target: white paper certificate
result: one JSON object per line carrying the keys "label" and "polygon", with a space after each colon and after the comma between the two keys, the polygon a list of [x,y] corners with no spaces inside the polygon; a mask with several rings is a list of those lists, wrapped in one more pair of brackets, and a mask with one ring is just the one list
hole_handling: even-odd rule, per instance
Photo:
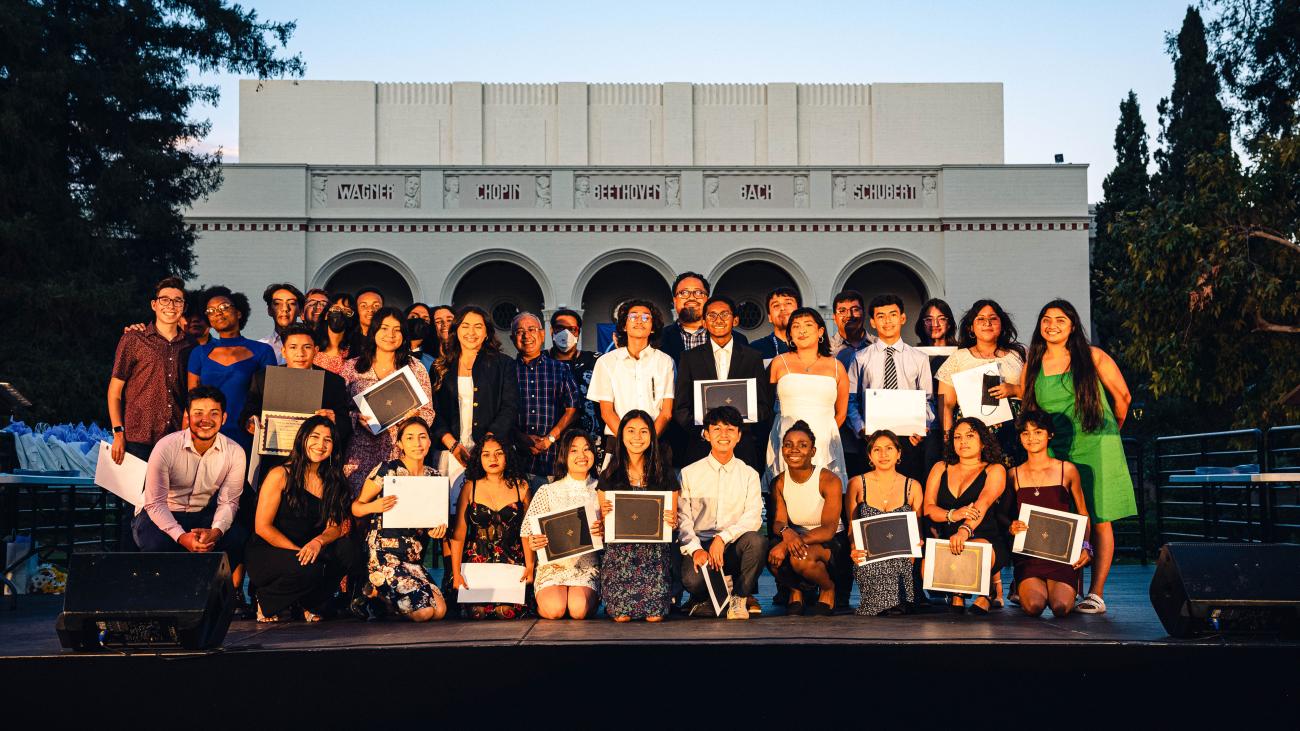
{"label": "white paper certificate", "polygon": [[696,425],[702,425],[708,407],[716,407],[722,405],[732,405],[740,412],[745,423],[756,423],[758,410],[757,403],[757,390],[756,379],[698,380],[694,382],[694,419]]}
{"label": "white paper certificate", "polygon": [[1087,518],[1081,515],[1028,504],[1020,504],[1018,519],[1028,525],[1028,530],[1015,534],[1013,541],[1012,552],[1065,564],[1072,565],[1080,559]]}
{"label": "white paper certificate", "polygon": [[1000,377],[998,362],[992,362],[952,374],[952,379],[962,416],[977,418],[987,425],[991,426],[1012,420],[1013,416],[1008,398],[999,399],[996,406],[984,405],[982,401],[985,394],[984,382],[986,374]]}
{"label": "white paper certificate", "polygon": [[864,392],[863,405],[863,420],[866,433],[870,434],[878,430],[889,430],[900,436],[924,436],[926,430],[927,404],[926,393],[922,390],[869,389]]}
{"label": "white paper certificate", "polygon": [[137,508],[143,507],[143,497],[148,463],[126,452],[121,465],[116,464],[111,457],[111,444],[101,441],[99,445],[94,479],[96,484]]}
{"label": "white paper certificate", "polygon": [[448,524],[449,512],[449,478],[441,476],[390,476],[384,476],[382,496],[397,496],[398,500],[392,509],[381,514],[384,529],[427,529]]}
{"label": "white paper certificate", "polygon": [[468,587],[458,590],[457,601],[461,603],[504,603],[523,604],[525,600],[525,591],[527,584],[521,581],[525,567],[518,565],[499,563],[461,563],[461,575]]}
{"label": "white paper certificate", "polygon": [[261,428],[259,432],[258,447],[258,453],[265,455],[287,456],[291,453],[294,441],[302,424],[314,414],[310,414],[268,411],[264,411],[262,415]]}
{"label": "white paper certificate", "polygon": [[929,357],[950,356],[957,351],[957,347],[953,346],[918,346],[916,349]]}

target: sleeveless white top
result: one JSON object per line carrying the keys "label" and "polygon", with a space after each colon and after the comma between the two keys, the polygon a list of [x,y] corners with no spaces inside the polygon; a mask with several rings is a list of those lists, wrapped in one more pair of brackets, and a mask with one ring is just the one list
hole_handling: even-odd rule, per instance
{"label": "sleeveless white top", "polygon": [[472,432],[474,397],[474,386],[472,376],[458,376],[459,428],[459,441],[468,450],[473,448]]}
{"label": "sleeveless white top", "polygon": [[[787,517],[790,525],[803,533],[820,527],[825,500],[820,491],[820,477],[823,467],[816,467],[807,481],[801,483],[794,481],[788,470],[784,474],[783,496],[786,506]],[[836,533],[842,530],[842,521],[838,521]]]}

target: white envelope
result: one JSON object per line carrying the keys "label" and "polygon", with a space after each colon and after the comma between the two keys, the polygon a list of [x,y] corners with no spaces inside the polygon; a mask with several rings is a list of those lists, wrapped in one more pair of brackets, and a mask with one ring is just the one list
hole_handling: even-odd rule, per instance
{"label": "white envelope", "polygon": [[397,504],[390,510],[382,514],[383,528],[388,529],[426,529],[449,524],[449,478],[441,476],[388,476],[384,477],[382,496],[397,495]]}
{"label": "white envelope", "polygon": [[963,417],[974,417],[991,426],[1012,420],[1013,416],[1008,398],[1000,399],[996,408],[982,405],[984,375],[988,374],[1000,376],[998,362],[991,362],[966,370],[954,373],[952,377],[953,385]]}
{"label": "white envelope", "polygon": [[927,409],[927,395],[923,390],[867,389],[863,396],[863,420],[866,433],[870,434],[878,430],[889,430],[900,436],[922,436],[926,433]]}
{"label": "white envelope", "polygon": [[525,600],[525,591],[527,584],[521,581],[525,566],[500,563],[461,563],[461,575],[469,588],[458,589],[457,601],[461,603],[504,603],[523,604]]}
{"label": "white envelope", "polygon": [[147,462],[126,452],[121,465],[116,464],[111,457],[111,444],[101,441],[99,445],[94,479],[96,484],[139,509],[144,505],[144,491],[147,469]]}
{"label": "white envelope", "polygon": [[930,357],[945,356],[950,356],[957,351],[957,347],[953,346],[919,346],[915,349]]}

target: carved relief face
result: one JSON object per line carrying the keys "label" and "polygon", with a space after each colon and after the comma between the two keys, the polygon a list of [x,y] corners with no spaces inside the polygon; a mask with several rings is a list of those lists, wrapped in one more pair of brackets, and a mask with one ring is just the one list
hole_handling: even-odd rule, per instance
{"label": "carved relief face", "polygon": [[579,177],[576,182],[577,190],[585,193],[589,191],[590,185],[588,177]]}
{"label": "carved relief face", "polygon": [[454,177],[450,177],[445,180],[444,185],[445,190],[450,193],[458,193],[460,187],[458,178]]}
{"label": "carved relief face", "polygon": [[413,196],[418,193],[420,185],[420,178],[412,176],[406,178],[405,185],[406,194],[409,196]]}
{"label": "carved relief face", "polygon": [[715,178],[707,178],[705,182],[706,187],[706,191],[711,194],[717,192],[719,185],[719,181]]}
{"label": "carved relief face", "polygon": [[679,179],[675,177],[668,177],[666,180],[666,185],[670,195],[675,195],[680,185]]}
{"label": "carved relief face", "polygon": [[794,178],[794,189],[796,194],[805,192],[807,183],[805,178],[799,177]]}
{"label": "carved relief face", "polygon": [[546,190],[550,188],[551,181],[549,177],[545,176],[538,176],[536,179],[536,183],[539,189]]}

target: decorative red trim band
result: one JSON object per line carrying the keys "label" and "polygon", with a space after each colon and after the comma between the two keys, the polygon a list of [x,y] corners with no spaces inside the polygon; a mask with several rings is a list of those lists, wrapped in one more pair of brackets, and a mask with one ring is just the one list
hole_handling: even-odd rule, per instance
{"label": "decorative red trim band", "polygon": [[1088,222],[1033,222],[1027,223],[866,224],[553,224],[317,224],[295,223],[197,223],[190,226],[193,231],[308,232],[319,233],[671,233],[833,233],[849,232],[872,233],[929,233],[943,231],[1073,231],[1090,229]]}

